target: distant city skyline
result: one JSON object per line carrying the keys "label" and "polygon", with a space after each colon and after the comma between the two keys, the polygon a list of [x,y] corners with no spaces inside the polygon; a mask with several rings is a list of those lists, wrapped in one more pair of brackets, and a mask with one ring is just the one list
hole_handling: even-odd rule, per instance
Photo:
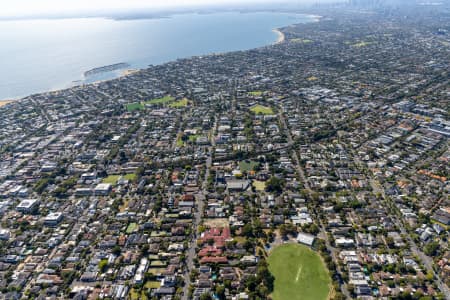
{"label": "distant city skyline", "polygon": [[250,0],[169,0],[129,0],[125,1],[119,0],[69,0],[65,1],[57,0],[16,0],[12,1],[5,1],[0,4],[0,17],[9,17],[39,15],[58,14],[89,13],[103,11],[111,11],[128,9],[152,9],[156,10],[182,8],[200,6],[235,5],[240,6],[248,4],[262,4],[267,3],[271,4],[296,3],[313,3],[340,2],[344,0]]}

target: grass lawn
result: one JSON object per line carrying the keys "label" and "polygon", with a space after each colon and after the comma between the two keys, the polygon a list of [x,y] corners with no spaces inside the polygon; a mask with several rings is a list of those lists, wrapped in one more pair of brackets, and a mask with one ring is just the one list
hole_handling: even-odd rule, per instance
{"label": "grass lawn", "polygon": [[262,96],[263,92],[261,91],[254,91],[247,93],[251,96],[257,97]]}
{"label": "grass lawn", "polygon": [[[102,183],[113,184],[111,185],[116,185],[118,181],[121,176],[122,175],[111,175],[106,178],[102,180]],[[127,174],[123,176],[125,180],[134,181],[136,180],[137,176],[136,174]]]}
{"label": "grass lawn", "polygon": [[273,112],[272,108],[260,105],[255,105],[250,109],[253,113],[257,114],[270,115],[274,114],[274,110]]}
{"label": "grass lawn", "polygon": [[131,233],[136,229],[137,225],[136,223],[130,223],[127,228],[126,231],[127,234],[130,234]]}
{"label": "grass lawn", "polygon": [[155,289],[159,288],[161,284],[160,283],[159,281],[149,281],[145,284],[145,288],[150,289]]}
{"label": "grass lawn", "polygon": [[166,268],[158,268],[150,267],[148,270],[148,272],[154,275],[159,275],[165,272],[166,270]]}
{"label": "grass lawn", "polygon": [[165,104],[171,102],[175,100],[172,96],[166,96],[162,98],[158,98],[143,102],[145,103],[143,104]]}
{"label": "grass lawn", "polygon": [[241,236],[236,236],[232,238],[237,242],[241,244],[245,243],[247,239],[245,237]]}
{"label": "grass lawn", "polygon": [[274,300],[282,300],[286,299],[299,300],[327,300],[330,292],[331,280],[327,269],[319,255],[306,246],[298,244],[291,243],[284,244],[273,249],[268,257],[269,269],[275,278],[275,286],[272,296]]}
{"label": "grass lawn", "polygon": [[174,102],[170,104],[169,103],[169,107],[174,108],[180,108],[188,106],[189,103],[188,99],[184,98],[184,99]]}
{"label": "grass lawn", "polygon": [[197,135],[190,135],[189,137],[189,141],[195,143],[197,139],[199,136]]}
{"label": "grass lawn", "polygon": [[220,227],[218,228],[228,227],[229,225],[229,220],[225,218],[216,218],[212,219],[204,219],[204,226],[209,227]]}
{"label": "grass lawn", "polygon": [[111,175],[107,177],[108,178],[103,179],[102,183],[110,184],[115,185],[116,185],[118,180],[119,180],[120,176],[121,175]]}
{"label": "grass lawn", "polygon": [[179,135],[177,138],[176,142],[176,146],[179,147],[179,148],[184,146],[184,141],[182,139],[182,135]]}
{"label": "grass lawn", "polygon": [[137,102],[135,103],[131,103],[126,105],[126,108],[128,112],[137,111],[135,110],[140,110],[144,109],[144,107],[141,103]]}
{"label": "grass lawn", "polygon": [[145,291],[143,291],[140,293],[133,288],[132,290],[131,288],[130,296],[131,294],[130,298],[133,300],[138,300],[142,299],[146,300],[148,299],[146,295]]}
{"label": "grass lawn", "polygon": [[171,102],[175,100],[173,97],[169,96],[166,96],[162,98],[158,98],[143,102],[139,102],[131,103],[126,105],[126,108],[128,112],[132,112],[137,110],[141,110],[145,109],[145,105],[148,104],[150,105],[155,104],[165,104]]}
{"label": "grass lawn", "polygon": [[130,181],[135,181],[137,177],[137,175],[135,174],[126,174],[125,176],[124,174],[124,179]]}
{"label": "grass lawn", "polygon": [[167,266],[167,263],[163,261],[155,260],[157,261],[151,261],[150,266],[150,267],[154,268],[158,268]]}
{"label": "grass lawn", "polygon": [[259,164],[259,162],[253,161],[246,161],[248,160],[239,162],[239,166],[241,171],[244,172],[246,172],[254,170]]}
{"label": "grass lawn", "polygon": [[265,182],[259,181],[255,181],[257,180],[253,181],[253,185],[257,191],[264,191],[266,187],[266,186]]}

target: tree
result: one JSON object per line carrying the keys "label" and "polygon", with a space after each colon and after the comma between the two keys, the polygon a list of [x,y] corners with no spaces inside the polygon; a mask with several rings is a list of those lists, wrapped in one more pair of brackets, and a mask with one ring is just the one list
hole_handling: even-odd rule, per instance
{"label": "tree", "polygon": [[295,235],[297,234],[297,230],[296,226],[290,223],[286,224],[282,224],[280,227],[280,235],[284,238],[286,238],[288,234]]}
{"label": "tree", "polygon": [[439,243],[437,242],[429,242],[424,248],[424,253],[430,256],[435,256],[437,254],[439,247]]}
{"label": "tree", "polygon": [[200,296],[200,300],[212,300],[212,298],[210,294],[209,293],[205,293]]}
{"label": "tree", "polygon": [[279,194],[283,191],[284,184],[285,184],[284,180],[277,177],[273,176],[266,182],[266,191],[269,192],[273,192]]}
{"label": "tree", "polygon": [[220,300],[224,300],[226,299],[225,292],[225,287],[222,285],[217,285],[215,289],[215,292],[217,296]]}
{"label": "tree", "polygon": [[250,223],[246,223],[242,228],[242,235],[248,238],[253,237],[253,229],[251,224]]}
{"label": "tree", "polygon": [[117,245],[113,247],[112,252],[114,255],[119,256],[121,253],[121,247]]}
{"label": "tree", "polygon": [[142,177],[144,175],[145,171],[145,170],[142,166],[140,167],[136,170],[136,174],[138,177]]}
{"label": "tree", "polygon": [[156,280],[156,276],[154,274],[150,272],[146,272],[144,275],[145,282],[146,281],[152,281]]}
{"label": "tree", "polygon": [[49,178],[41,178],[36,184],[34,188],[35,192],[39,194],[40,194],[46,189],[49,184],[53,184],[54,182],[55,181]]}
{"label": "tree", "polygon": [[[261,260],[258,264],[257,275],[257,281],[262,283],[267,289],[267,292],[270,293],[273,291],[275,278],[274,277],[270,272],[268,268],[267,262],[265,260]],[[265,295],[260,295],[263,296],[267,296]]]}
{"label": "tree", "polygon": [[389,236],[385,238],[386,243],[389,248],[393,248],[395,244],[395,242],[393,238],[394,237]]}
{"label": "tree", "polygon": [[306,224],[302,226],[302,230],[306,232],[314,235],[318,234],[320,230],[318,226],[316,224],[312,223],[310,224]]}
{"label": "tree", "polygon": [[432,271],[428,271],[426,275],[426,279],[429,281],[432,281],[434,279],[434,275]]}
{"label": "tree", "polygon": [[103,259],[99,262],[98,267],[101,273],[105,273],[107,269],[108,264],[108,260],[104,259]]}
{"label": "tree", "polygon": [[398,294],[397,299],[408,300],[412,300],[413,298],[409,291],[406,291],[402,292],[399,296]]}
{"label": "tree", "polygon": [[344,294],[341,294],[343,293],[339,291],[335,291],[335,294],[333,299],[336,300],[345,300],[346,298]]}
{"label": "tree", "polygon": [[254,291],[256,288],[258,284],[257,279],[255,276],[251,276],[247,279],[246,284],[246,286],[249,291]]}
{"label": "tree", "polygon": [[255,219],[253,223],[253,232],[255,236],[261,238],[261,237],[265,237],[265,234],[263,230],[263,226],[260,220],[259,219]]}
{"label": "tree", "polygon": [[141,250],[141,254],[144,256],[148,255],[149,247],[149,245],[148,244],[144,244],[143,246],[142,244]]}

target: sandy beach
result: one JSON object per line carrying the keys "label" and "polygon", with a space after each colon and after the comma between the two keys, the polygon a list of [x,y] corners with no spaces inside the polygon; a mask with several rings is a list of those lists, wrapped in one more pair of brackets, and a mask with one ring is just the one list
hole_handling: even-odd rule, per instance
{"label": "sandy beach", "polygon": [[285,35],[278,29],[273,29],[273,33],[274,32],[278,35],[277,42],[276,40],[275,44],[279,44],[285,41]]}
{"label": "sandy beach", "polygon": [[4,106],[14,101],[8,100],[0,100],[0,107]]}
{"label": "sandy beach", "polygon": [[125,76],[131,75],[136,73],[140,71],[139,69],[126,69],[128,70],[124,70],[121,75],[120,77]]}

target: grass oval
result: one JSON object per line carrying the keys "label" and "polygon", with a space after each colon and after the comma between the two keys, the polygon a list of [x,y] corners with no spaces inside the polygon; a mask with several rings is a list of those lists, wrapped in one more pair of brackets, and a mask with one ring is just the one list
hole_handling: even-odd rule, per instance
{"label": "grass oval", "polygon": [[325,265],[319,255],[306,246],[292,243],[288,243],[279,246],[273,249],[268,257],[269,269],[275,278],[275,284],[272,296],[273,300],[324,300],[329,299],[331,279]]}

